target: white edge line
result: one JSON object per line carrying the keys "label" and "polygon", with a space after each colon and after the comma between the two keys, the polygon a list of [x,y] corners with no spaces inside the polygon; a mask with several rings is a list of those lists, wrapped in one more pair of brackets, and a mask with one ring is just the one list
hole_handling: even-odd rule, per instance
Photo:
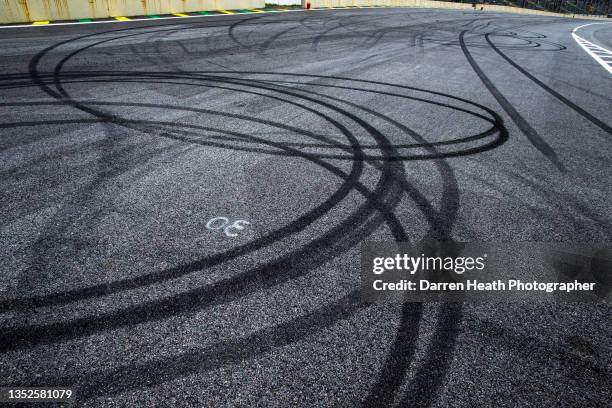
{"label": "white edge line", "polygon": [[[45,27],[60,26],[79,25],[113,23],[126,23],[140,21],[148,21],[155,22],[153,21],[176,19],[197,18],[214,17],[223,16],[227,17],[233,14],[239,15],[250,14],[262,14],[262,12],[248,11],[250,12],[246,12],[227,14],[220,14],[198,15],[183,17],[178,16],[153,18],[129,18],[129,20],[111,20],[99,21],[83,22],[75,21],[77,22],[54,23],[38,25],[30,23],[31,24],[0,26],[0,29],[35,27]],[[263,13],[274,13],[297,12],[302,12],[307,10],[305,9],[291,9],[289,10],[275,10],[263,11]],[[216,11],[215,9],[210,11]]]}
{"label": "white edge line", "polygon": [[608,22],[593,22],[595,23],[590,23],[581,25],[577,27],[572,30],[572,33],[574,33],[579,29],[588,26],[598,24],[611,24]]}
{"label": "white edge line", "polygon": [[612,54],[612,51],[608,50],[607,49],[596,44],[592,43],[576,34],[577,30],[583,27],[596,24],[610,24],[608,23],[598,22],[600,23],[595,23],[585,24],[580,26],[573,29],[571,34],[574,40],[597,62],[606,70],[612,75],[612,66],[606,61],[589,49],[585,44],[589,44],[608,53]]}

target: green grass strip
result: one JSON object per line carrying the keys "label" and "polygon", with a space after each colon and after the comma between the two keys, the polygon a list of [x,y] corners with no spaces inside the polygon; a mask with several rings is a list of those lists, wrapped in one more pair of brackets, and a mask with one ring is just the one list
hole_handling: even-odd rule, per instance
{"label": "green grass strip", "polygon": [[91,22],[94,20],[88,19],[80,19],[77,21],[82,22]]}
{"label": "green grass strip", "polygon": [[155,19],[161,18],[160,16],[156,15],[147,15],[148,18]]}

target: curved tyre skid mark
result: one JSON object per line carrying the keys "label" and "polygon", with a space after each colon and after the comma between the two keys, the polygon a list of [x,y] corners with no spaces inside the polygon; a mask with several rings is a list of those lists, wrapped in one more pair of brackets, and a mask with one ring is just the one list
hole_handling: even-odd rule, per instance
{"label": "curved tyre skid mark", "polygon": [[[277,277],[276,269],[286,267],[296,276],[328,261],[361,241],[383,222],[387,223],[396,240],[408,240],[405,232],[393,214],[393,209],[409,185],[403,173],[403,159],[396,151],[397,147],[390,143],[383,135],[359,117],[328,103],[294,92],[268,86],[260,80],[258,85],[260,89],[273,90],[287,96],[321,105],[348,118],[362,127],[374,138],[382,155],[375,157],[364,155],[362,147],[349,130],[331,118],[323,116],[331,125],[338,125],[350,143],[344,146],[314,135],[306,135],[352,154],[352,161],[355,180],[347,181],[348,176],[316,155],[305,153],[282,144],[274,146],[270,141],[250,139],[254,143],[272,146],[280,150],[293,153],[325,168],[365,195],[367,203],[336,227],[298,250],[272,263],[248,272],[246,276],[241,276],[241,287],[229,286],[216,291],[218,297],[226,296],[230,292],[235,299],[235,290],[248,292],[248,281],[265,282],[268,287],[276,284],[286,277]],[[209,291],[199,288],[195,291],[190,291],[165,300],[151,311],[151,303],[105,315],[103,320],[78,319],[66,324],[51,326],[34,326],[11,333],[17,341],[3,344],[9,348],[16,346],[39,344],[58,341],[98,332],[191,311],[194,309],[181,307],[190,301],[197,304],[197,309],[202,308],[201,301],[206,299],[205,305],[211,304]],[[375,385],[372,395],[393,395],[405,374],[413,352],[404,352],[405,344],[413,344],[418,333],[416,329],[420,318],[420,306],[405,304],[403,310],[395,345],[382,372],[396,372],[396,381],[389,384],[381,384],[382,379]],[[36,70],[37,62],[30,66],[33,80],[44,90],[64,103],[96,116],[100,121],[150,133],[151,127],[138,128],[146,120],[134,126],[136,122],[92,108],[95,104],[75,100],[63,89],[61,68],[76,53],[72,53],[56,66],[53,80],[58,92],[51,90]],[[417,139],[417,145],[430,151],[430,155],[443,175],[444,194],[456,195],[456,184],[450,168],[433,146],[413,132],[412,137]],[[382,173],[375,190],[371,191],[358,183],[361,168],[359,162],[382,161],[374,166]],[[323,306],[319,313],[327,314],[329,323],[347,316],[339,316],[339,312],[353,309],[355,292],[343,298],[336,304]],[[460,319],[460,306],[454,307],[444,306],[440,309],[448,311],[441,317],[436,331],[454,332],[448,328],[456,327]],[[454,336],[441,336],[443,347],[431,348],[429,355],[443,350],[439,357],[447,368],[454,343]],[[125,386],[117,382],[116,373],[110,373],[106,381],[90,382],[88,396],[94,396],[102,384],[120,386],[110,393],[120,392]],[[453,216],[438,227],[433,223],[428,235],[436,237],[449,237]],[[300,317],[291,322],[298,334],[290,342],[296,341],[310,333],[313,328]],[[187,370],[175,365],[175,371],[169,376],[153,376],[152,380],[158,382],[184,375],[190,369],[202,370],[200,365],[190,365]],[[446,369],[430,373],[421,366],[420,373],[435,384],[440,384]],[[245,354],[239,356],[239,360],[266,351],[256,347],[249,347],[244,343],[233,351],[250,350]],[[455,200],[448,208],[440,210],[440,216],[447,216],[457,209]],[[224,78],[208,78],[212,81],[235,84],[235,80]],[[349,234],[348,226],[363,226],[358,234]],[[504,135],[503,123],[494,116],[500,135]],[[405,356],[398,365],[389,365],[399,356]],[[78,330],[77,335],[65,337],[68,330]],[[264,330],[260,333],[265,339],[274,334]],[[295,262],[296,257],[307,258],[309,263]],[[174,303],[167,300],[178,301],[179,308],[167,306]],[[172,137],[177,136],[168,132],[161,136]],[[315,328],[321,328],[320,324],[315,319]],[[279,326],[274,331],[287,331]],[[397,157],[397,165],[393,164],[393,156]],[[379,392],[382,386],[388,388],[383,392]],[[321,245],[328,246],[327,250],[322,249]],[[371,216],[377,213],[375,219],[371,220]],[[272,345],[268,351],[279,345]],[[238,138],[246,136],[234,134]],[[419,192],[413,190],[413,196]]]}

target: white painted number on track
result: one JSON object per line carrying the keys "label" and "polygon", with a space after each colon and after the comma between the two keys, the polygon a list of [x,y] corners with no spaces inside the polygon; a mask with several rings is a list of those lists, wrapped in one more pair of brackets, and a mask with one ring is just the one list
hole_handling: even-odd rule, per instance
{"label": "white painted number on track", "polygon": [[223,231],[224,234],[229,237],[234,237],[238,236],[238,232],[244,230],[251,223],[245,220],[235,220],[231,222],[228,218],[224,217],[214,217],[207,222],[206,227],[208,230],[215,231]]}

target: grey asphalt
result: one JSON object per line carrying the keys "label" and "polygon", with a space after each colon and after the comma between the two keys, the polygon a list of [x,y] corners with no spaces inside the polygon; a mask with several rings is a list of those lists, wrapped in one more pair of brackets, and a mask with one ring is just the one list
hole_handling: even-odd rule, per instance
{"label": "grey asphalt", "polygon": [[[493,13],[415,9],[356,9],[241,15],[144,22],[0,29],[0,255],[0,386],[74,386],[80,407],[178,406],[221,407],[417,406],[422,407],[602,407],[610,405],[611,336],[610,307],[602,304],[496,303],[363,304],[359,297],[360,244],[365,240],[551,241],[610,242],[612,234],[612,77],[571,38],[572,28],[590,21]],[[611,45],[612,24],[589,26],[589,40]],[[247,220],[243,230],[214,229],[224,221]]]}

